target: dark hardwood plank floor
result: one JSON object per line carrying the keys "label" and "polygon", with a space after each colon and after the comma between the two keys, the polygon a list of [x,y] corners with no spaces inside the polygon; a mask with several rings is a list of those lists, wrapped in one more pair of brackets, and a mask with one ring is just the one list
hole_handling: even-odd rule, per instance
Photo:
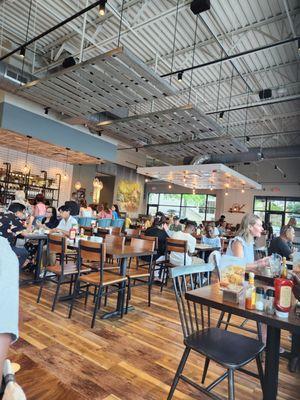
{"label": "dark hardwood plank floor", "polygon": [[[11,359],[21,364],[22,369],[17,375],[17,380],[22,386],[29,400],[133,400],[137,399],[154,400],[166,399],[169,388],[183,351],[182,336],[174,294],[168,289],[161,294],[158,287],[153,287],[153,299],[151,308],[147,307],[145,286],[134,289],[131,303],[135,309],[121,319],[97,320],[94,330],[90,329],[92,302],[91,298],[85,311],[82,301],[78,301],[74,310],[72,320],[67,320],[68,302],[59,302],[56,312],[51,313],[50,306],[54,292],[54,285],[48,284],[44,290],[40,305],[36,303],[38,286],[22,287],[20,293],[20,301],[22,309],[22,320],[20,328],[20,339],[11,349]],[[300,392],[300,374],[289,374],[287,367],[287,360],[281,359],[278,400],[296,400]],[[241,373],[236,373],[236,398],[244,400],[261,399],[262,394],[257,380]],[[206,399],[207,397],[181,381],[173,399],[191,400],[196,399]],[[186,368],[186,374],[199,382],[204,361],[202,357],[193,354]],[[224,372],[222,368],[212,362],[207,379],[207,384]],[[227,385],[226,380],[214,390],[220,395],[227,396]],[[289,350],[290,344],[287,332],[282,333],[282,345]],[[111,298],[107,309],[112,309],[115,304],[115,298]],[[213,321],[218,317],[218,313],[213,312]],[[254,362],[249,368],[256,371]]]}

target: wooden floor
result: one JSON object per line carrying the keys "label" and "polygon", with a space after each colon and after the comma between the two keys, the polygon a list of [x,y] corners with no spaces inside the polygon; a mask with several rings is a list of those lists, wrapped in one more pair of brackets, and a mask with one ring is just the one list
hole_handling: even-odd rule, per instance
{"label": "wooden floor", "polygon": [[[83,304],[79,301],[74,311],[72,320],[66,319],[68,304],[60,302],[54,314],[49,310],[53,294],[53,284],[45,287],[41,304],[36,303],[38,286],[28,286],[21,289],[20,297],[23,314],[19,340],[10,351],[12,360],[20,363],[22,368],[17,375],[17,380],[22,386],[29,400],[119,400],[133,400],[137,399],[158,400],[166,399],[172,379],[183,351],[182,336],[174,295],[170,289],[161,294],[158,287],[153,287],[153,300],[151,308],[147,307],[145,287],[136,288],[133,292],[132,304],[135,309],[121,319],[97,320],[94,330],[89,329],[91,318],[91,302],[85,311]],[[286,360],[281,360],[279,390],[278,399],[299,399],[300,387],[300,374],[289,374]],[[262,399],[261,389],[257,380],[241,373],[236,373],[236,398],[245,400]],[[206,399],[207,397],[181,381],[173,399]],[[186,374],[199,382],[204,360],[198,355],[192,355],[186,369]],[[212,363],[209,370],[207,384],[223,373],[223,369]],[[225,381],[215,389],[217,393],[226,397],[227,393],[227,385]],[[289,348],[288,334],[283,332],[283,347]],[[111,299],[109,304],[112,308],[116,299]],[[255,362],[249,366],[255,372]]]}

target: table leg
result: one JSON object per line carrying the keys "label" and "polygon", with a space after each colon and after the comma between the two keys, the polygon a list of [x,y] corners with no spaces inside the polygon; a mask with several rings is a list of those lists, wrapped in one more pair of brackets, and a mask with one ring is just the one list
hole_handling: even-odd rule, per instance
{"label": "table leg", "polygon": [[279,360],[280,338],[280,329],[267,325],[267,340],[266,353],[265,368],[264,389],[264,393],[263,400],[276,400],[277,396],[278,382]]}
{"label": "table leg", "polygon": [[40,280],[39,275],[40,275],[42,258],[43,254],[43,250],[44,240],[39,240],[38,243],[38,245],[36,259],[36,265],[35,272],[34,281],[37,282]]}

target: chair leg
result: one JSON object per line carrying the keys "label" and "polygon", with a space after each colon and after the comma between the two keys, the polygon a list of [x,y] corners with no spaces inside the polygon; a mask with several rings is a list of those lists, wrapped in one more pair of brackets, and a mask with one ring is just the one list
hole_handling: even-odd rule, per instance
{"label": "chair leg", "polygon": [[45,268],[43,277],[41,282],[39,291],[37,301],[38,304],[40,301],[41,296],[43,288],[46,278],[46,272],[47,272],[46,268]]}
{"label": "chair leg", "polygon": [[174,378],[168,395],[167,400],[171,400],[172,398],[177,385],[181,374],[183,370],[185,365],[191,349],[187,347],[186,347],[184,352],[177,370]]}
{"label": "chair leg", "polygon": [[58,298],[60,286],[63,280],[63,276],[62,276],[58,279],[57,286],[53,302],[51,311],[53,312],[55,309]]}
{"label": "chair leg", "polygon": [[105,293],[104,306],[108,305],[107,304],[108,295],[107,297],[108,287],[108,285],[105,289]]}
{"label": "chair leg", "polygon": [[96,316],[98,310],[99,304],[100,306],[100,301],[102,294],[102,288],[99,287],[98,290],[94,307],[93,315],[91,324],[91,328],[94,328]]}
{"label": "chair leg", "polygon": [[264,375],[261,359],[261,354],[260,354],[256,356],[256,361],[258,372],[259,377],[262,390],[263,392],[264,379]]}
{"label": "chair leg", "polygon": [[[124,312],[124,307],[126,291],[126,282],[121,282],[120,284],[120,288],[122,297],[121,306],[121,313],[120,318],[123,318]],[[127,308],[126,309],[126,313],[128,312],[128,308]],[[126,308],[127,306],[127,304],[126,303]]]}
{"label": "chair leg", "polygon": [[84,303],[85,309],[86,309],[88,298],[89,293],[89,289],[90,285],[87,284],[86,289],[85,295],[85,299]]}
{"label": "chair leg", "polygon": [[151,277],[149,277],[148,286],[148,305],[150,308],[151,304],[151,296],[152,284]]}
{"label": "chair leg", "polygon": [[235,399],[234,386],[234,371],[231,369],[229,369],[228,372],[228,398],[229,400],[233,400]]}
{"label": "chair leg", "polygon": [[203,371],[201,383],[204,384],[206,377],[210,361],[211,360],[207,357],[206,356],[205,362],[204,369]]}
{"label": "chair leg", "polygon": [[129,302],[131,295],[131,281],[130,277],[128,277],[127,290],[126,302],[125,313],[126,315],[128,312]]}
{"label": "chair leg", "polygon": [[230,323],[231,316],[233,316],[229,313],[227,317],[226,325],[225,326],[225,330],[229,329],[228,328],[228,324]]}
{"label": "chair leg", "polygon": [[80,286],[80,281],[78,276],[75,282],[75,285],[72,299],[69,311],[68,317],[70,320],[73,310],[75,301],[77,296],[79,292]]}

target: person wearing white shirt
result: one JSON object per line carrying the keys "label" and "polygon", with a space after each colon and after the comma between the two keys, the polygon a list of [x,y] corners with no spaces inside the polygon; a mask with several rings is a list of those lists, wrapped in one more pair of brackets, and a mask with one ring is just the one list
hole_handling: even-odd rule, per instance
{"label": "person wearing white shirt", "polygon": [[70,208],[64,205],[59,208],[61,219],[57,227],[52,231],[56,232],[60,232],[65,233],[63,234],[69,233],[70,229],[74,227],[74,228],[78,229],[78,222],[75,218],[70,215]]}
{"label": "person wearing white shirt", "polygon": [[194,233],[197,227],[196,222],[187,220],[184,231],[180,231],[172,233],[172,239],[183,240],[187,241],[187,245],[188,251],[186,254],[172,251],[170,254],[170,261],[173,265],[177,266],[181,266],[194,264],[204,262],[200,258],[192,257],[188,253],[194,253],[196,244],[196,238],[191,235]]}

